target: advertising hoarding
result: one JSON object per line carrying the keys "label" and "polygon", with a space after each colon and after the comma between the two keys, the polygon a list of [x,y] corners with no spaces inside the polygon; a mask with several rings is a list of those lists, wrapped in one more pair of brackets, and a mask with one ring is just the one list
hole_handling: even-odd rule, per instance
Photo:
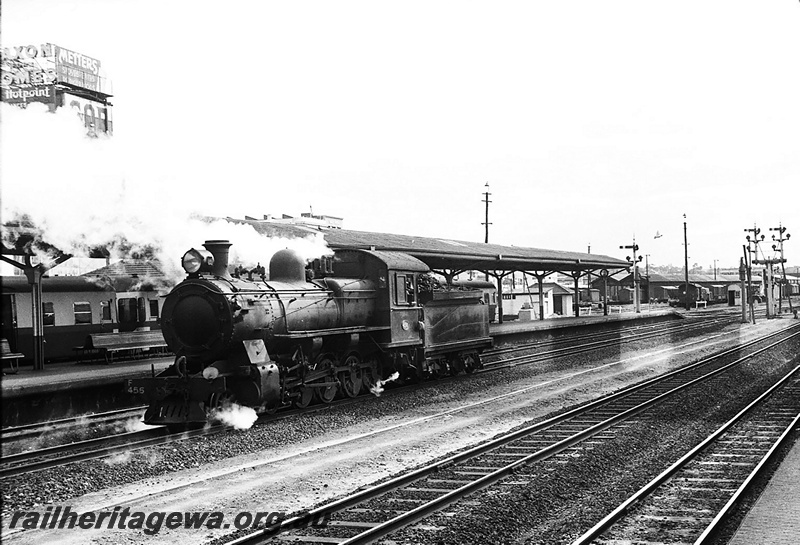
{"label": "advertising hoarding", "polygon": [[113,123],[111,111],[111,107],[95,101],[65,92],[63,95],[63,102],[62,106],[74,110],[81,119],[88,130],[93,133],[101,133],[113,134]]}
{"label": "advertising hoarding", "polygon": [[47,44],[51,46],[54,54],[55,68],[58,81],[85,89],[98,92],[103,92],[102,78],[100,76],[100,61],[91,57],[70,50],[53,44]]}
{"label": "advertising hoarding", "polygon": [[54,105],[56,96],[55,85],[33,85],[24,87],[16,86],[0,87],[0,99],[4,102],[17,104],[35,102],[39,102],[47,104]]}

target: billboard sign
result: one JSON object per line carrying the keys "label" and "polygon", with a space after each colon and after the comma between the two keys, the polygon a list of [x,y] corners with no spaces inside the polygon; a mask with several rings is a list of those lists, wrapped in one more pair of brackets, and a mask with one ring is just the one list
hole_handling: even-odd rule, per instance
{"label": "billboard sign", "polygon": [[111,107],[98,102],[68,93],[63,93],[63,107],[67,107],[75,111],[84,123],[89,132],[95,134],[100,133],[113,134],[113,124],[111,112]]}
{"label": "billboard sign", "polygon": [[56,75],[58,81],[92,91],[102,92],[102,79],[100,76],[100,61],[91,57],[55,45],[47,44],[51,46],[54,54]]}
{"label": "billboard sign", "polygon": [[20,104],[31,102],[42,102],[54,104],[55,92],[53,85],[56,81],[57,75],[54,67],[48,58],[52,56],[52,49],[46,44],[40,48],[33,45],[3,48],[0,57],[0,94],[2,101]]}
{"label": "billboard sign", "polygon": [[101,63],[97,59],[47,42],[38,47],[33,45],[8,47],[2,48],[2,87],[12,86],[45,85],[55,83],[63,83],[91,91],[110,94],[107,90],[110,86],[105,76],[101,74]]}
{"label": "billboard sign", "polygon": [[40,102],[47,104],[55,104],[55,100],[56,94],[54,85],[34,85],[36,86],[19,87],[15,86],[5,87],[0,87],[0,97],[3,102],[19,104],[20,103]]}

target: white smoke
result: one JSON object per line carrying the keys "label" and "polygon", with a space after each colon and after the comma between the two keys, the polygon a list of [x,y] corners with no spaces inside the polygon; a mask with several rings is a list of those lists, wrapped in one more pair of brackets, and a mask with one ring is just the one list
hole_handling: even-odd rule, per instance
{"label": "white smoke", "polygon": [[242,406],[235,403],[231,403],[213,411],[211,415],[211,419],[215,420],[239,430],[249,429],[258,418],[255,410],[249,407]]}
{"label": "white smoke", "polygon": [[380,397],[384,390],[383,386],[386,384],[399,378],[399,372],[395,372],[385,380],[378,380],[374,386],[370,388],[370,392],[376,396],[376,397]]}
{"label": "white smoke", "polygon": [[109,456],[103,459],[103,461],[106,465],[111,466],[117,465],[126,464],[130,462],[133,456],[131,451],[124,451],[126,452],[117,453]]}
{"label": "white smoke", "polygon": [[[72,110],[61,107],[51,114],[43,104],[32,103],[25,110],[3,103],[0,107],[3,121],[0,125],[2,197],[2,222],[26,221],[31,226],[37,240],[46,244],[36,248],[37,255],[43,256],[48,245],[78,257],[87,257],[91,249],[106,248],[112,260],[135,257],[158,258],[165,273],[174,284],[185,276],[180,266],[181,256],[192,247],[200,249],[207,239],[228,239],[232,244],[231,263],[267,266],[272,255],[280,249],[291,247],[308,259],[330,253],[321,235],[298,239],[272,239],[258,234],[250,225],[230,223],[224,220],[208,221],[198,215],[197,202],[224,206],[226,196],[237,195],[234,180],[176,179],[172,168],[166,175],[164,165],[149,162],[147,157],[127,157],[125,153],[132,149],[120,135],[88,137],[86,129]],[[4,243],[13,243],[10,232],[3,229]]]}

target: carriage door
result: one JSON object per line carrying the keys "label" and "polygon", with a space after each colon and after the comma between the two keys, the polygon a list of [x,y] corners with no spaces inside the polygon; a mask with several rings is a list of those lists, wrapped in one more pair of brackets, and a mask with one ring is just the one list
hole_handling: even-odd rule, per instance
{"label": "carriage door", "polygon": [[2,296],[1,326],[2,332],[2,338],[9,342],[9,347],[12,352],[17,352],[17,322],[15,300],[15,296],[7,293]]}

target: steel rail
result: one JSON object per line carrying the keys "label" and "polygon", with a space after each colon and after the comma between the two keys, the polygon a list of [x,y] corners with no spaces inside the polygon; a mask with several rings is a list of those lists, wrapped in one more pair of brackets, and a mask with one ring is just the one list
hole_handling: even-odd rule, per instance
{"label": "steel rail", "polygon": [[48,431],[52,428],[63,426],[70,427],[82,425],[80,421],[85,419],[91,421],[102,421],[105,419],[112,419],[117,416],[129,412],[139,411],[148,407],[146,405],[113,410],[100,413],[93,413],[73,417],[8,427],[1,428],[4,439],[15,439],[18,437],[31,435]]}
{"label": "steel rail", "polygon": [[515,356],[495,361],[489,364],[495,366],[512,364],[519,360],[526,360],[526,358],[533,358],[530,362],[538,361],[556,356],[571,355],[590,351],[609,346],[615,346],[621,343],[634,341],[644,339],[656,338],[660,336],[676,332],[689,331],[697,327],[692,324],[683,324],[679,326],[671,328],[666,328],[662,330],[637,333],[624,338],[620,338],[589,342],[579,345],[553,349],[541,354]]}
{"label": "steel rail", "polygon": [[[221,432],[226,427],[219,425],[206,428],[186,431],[175,434],[164,434],[164,428],[125,433],[115,436],[95,439],[53,447],[37,451],[25,452],[2,459],[2,464],[21,464],[0,468],[0,478],[35,472],[70,463],[94,459],[144,448],[205,435],[209,435]],[[159,434],[155,437],[147,438],[128,443],[95,449],[30,463],[21,463],[26,460],[59,453],[84,447],[89,448],[107,442],[113,438],[145,434],[152,435]]]}
{"label": "steel rail", "polygon": [[761,460],[715,517],[709,525],[697,539],[694,545],[699,545],[707,542],[712,535],[719,529],[721,524],[730,513],[732,509],[746,491],[750,489],[755,479],[762,471],[766,465],[774,456],[777,451],[786,441],[792,430],[800,425],[800,415],[799,413],[787,427]]}
{"label": "steel rail", "polygon": [[[571,544],[574,545],[586,545],[599,536],[615,523],[619,521],[633,506],[651,494],[716,441],[733,426],[741,421],[775,392],[782,387],[800,370],[800,366],[797,366],[780,380],[705,439],[631,496]],[[778,443],[782,442],[800,418],[799,414],[780,437]],[[777,447],[777,442],[759,463],[756,469],[760,470]],[[717,524],[722,517],[718,514],[713,525]],[[742,485],[735,495],[737,499],[744,485]],[[754,476],[752,472],[746,483],[751,481]],[[728,510],[731,506],[727,505],[724,511]],[[727,503],[732,504],[734,497]],[[709,527],[704,534],[710,532]],[[702,543],[699,539],[696,543]]]}
{"label": "steel rail", "polygon": [[[83,448],[91,448],[121,437],[145,433],[151,434],[161,434],[157,437],[114,446],[101,448],[24,465],[14,465],[10,467],[0,467],[0,477],[10,476],[34,472],[71,463],[99,458],[130,450],[134,450],[208,434],[210,429],[192,430],[174,434],[163,435],[163,428],[144,430],[61,445],[33,451],[28,451],[0,458],[0,464],[5,466],[9,464],[19,464],[27,460],[54,455]],[[531,363],[555,356],[563,356],[581,353],[590,350],[617,344],[619,339],[603,342],[595,342],[566,349],[561,349],[540,354],[513,358],[489,364],[480,373]],[[337,403],[319,406],[308,410],[285,413],[276,418],[290,417],[296,414],[306,414],[328,410],[332,407],[352,403],[358,403],[358,399],[343,399]],[[210,428],[215,434],[222,431],[226,428],[220,425]],[[743,348],[762,339],[757,339],[738,347]],[[723,356],[727,352],[722,352],[717,356]],[[682,372],[687,367],[674,372]],[[99,413],[99,416],[110,413]],[[515,362],[523,359],[523,363]]]}
{"label": "steel rail", "polygon": [[[660,382],[664,382],[678,374],[694,369],[746,347],[768,340],[800,325],[790,327],[725,351],[680,369],[594,401],[550,419],[516,431],[468,450],[332,502],[230,542],[236,545],[259,543],[285,532],[300,528],[305,528],[316,521],[325,520],[332,514],[354,506],[392,491],[437,472],[496,449],[525,436],[548,428],[599,406],[604,405]],[[550,457],[644,410],[666,398],[699,382],[717,375],[767,350],[800,334],[796,332],[774,343],[649,399],[538,451],[519,459],[484,476],[414,509],[373,527],[342,542],[348,545],[372,542],[422,518],[481,488],[491,485],[523,467]],[[311,541],[313,537],[303,538],[295,535],[297,541]]]}

